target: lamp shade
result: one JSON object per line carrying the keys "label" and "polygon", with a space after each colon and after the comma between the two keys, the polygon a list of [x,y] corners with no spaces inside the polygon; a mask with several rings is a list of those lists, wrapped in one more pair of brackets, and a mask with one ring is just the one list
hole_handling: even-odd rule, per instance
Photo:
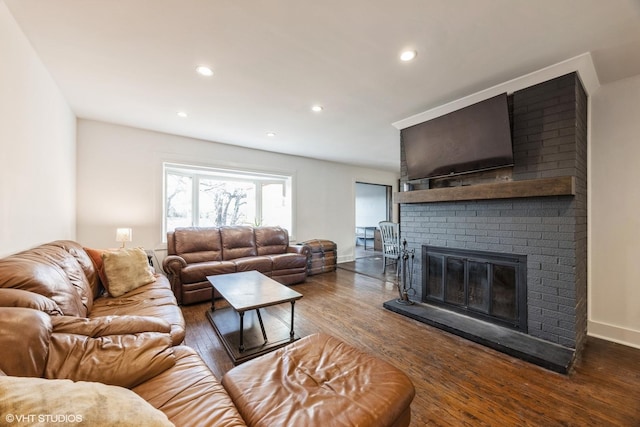
{"label": "lamp shade", "polygon": [[132,241],[132,229],[130,228],[117,228],[116,233],[116,241],[118,242],[122,242],[124,247],[124,242],[128,242]]}

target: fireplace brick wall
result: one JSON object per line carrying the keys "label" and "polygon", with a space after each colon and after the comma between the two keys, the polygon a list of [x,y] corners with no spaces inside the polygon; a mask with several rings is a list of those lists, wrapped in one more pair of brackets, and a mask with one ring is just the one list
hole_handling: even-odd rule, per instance
{"label": "fireplace brick wall", "polygon": [[[405,204],[400,205],[401,237],[416,254],[413,278],[414,299],[421,299],[421,276],[420,253],[423,244],[445,247],[527,255],[528,334],[571,348],[580,348],[586,335],[587,312],[586,308],[587,188],[587,96],[576,73],[572,73],[516,92],[509,97],[512,110],[514,161],[512,180],[517,180],[572,175],[576,180],[576,196],[571,196],[433,203]],[[407,180],[403,146],[401,141],[401,181]]]}

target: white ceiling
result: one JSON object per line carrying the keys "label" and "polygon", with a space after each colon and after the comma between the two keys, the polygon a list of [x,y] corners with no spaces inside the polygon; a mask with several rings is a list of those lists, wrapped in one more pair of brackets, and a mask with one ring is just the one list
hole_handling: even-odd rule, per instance
{"label": "white ceiling", "polygon": [[[601,83],[640,74],[640,0],[320,0],[4,0],[78,117],[99,120],[236,145],[399,171],[399,131],[390,124],[447,102],[590,51]],[[412,63],[402,63],[397,57],[403,48],[415,48],[419,54]],[[214,77],[204,78],[193,72],[199,63],[213,67]],[[312,104],[322,104],[325,109],[320,114],[309,111]],[[186,119],[175,116],[181,109],[189,113]],[[278,134],[272,138],[265,136],[269,130]]]}

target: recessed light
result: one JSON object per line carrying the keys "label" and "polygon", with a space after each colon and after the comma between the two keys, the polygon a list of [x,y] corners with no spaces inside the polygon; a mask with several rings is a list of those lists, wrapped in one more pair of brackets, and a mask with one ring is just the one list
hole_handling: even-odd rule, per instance
{"label": "recessed light", "polygon": [[276,133],[272,132],[268,132],[265,134],[269,137],[275,137],[276,135]]}
{"label": "recessed light", "polygon": [[311,110],[315,112],[319,112],[323,111],[323,107],[320,105],[313,105],[311,108]]}
{"label": "recessed light", "polygon": [[417,52],[414,50],[404,50],[400,55],[400,59],[403,61],[410,61],[414,59],[417,55]]}
{"label": "recessed light", "polygon": [[176,113],[178,117],[185,118],[189,117],[187,113],[183,111],[180,111]]}
{"label": "recessed light", "polygon": [[206,66],[202,65],[201,65],[197,67],[196,68],[196,72],[201,75],[204,76],[208,77],[213,75],[213,73],[212,69]]}

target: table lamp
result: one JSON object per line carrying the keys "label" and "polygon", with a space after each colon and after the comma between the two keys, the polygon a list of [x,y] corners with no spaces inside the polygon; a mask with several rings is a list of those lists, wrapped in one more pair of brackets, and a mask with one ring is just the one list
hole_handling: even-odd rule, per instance
{"label": "table lamp", "polygon": [[116,235],[116,241],[118,242],[122,242],[122,244],[121,248],[125,248],[125,243],[127,242],[131,242],[132,240],[132,229],[130,228],[117,228]]}

